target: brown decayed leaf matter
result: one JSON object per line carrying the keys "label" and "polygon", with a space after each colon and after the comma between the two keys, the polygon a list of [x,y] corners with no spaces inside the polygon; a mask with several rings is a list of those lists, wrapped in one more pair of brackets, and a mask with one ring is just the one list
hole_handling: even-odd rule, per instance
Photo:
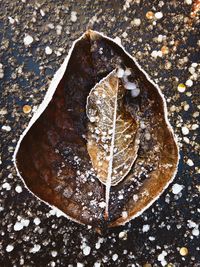
{"label": "brown decayed leaf matter", "polygon": [[[110,40],[95,32],[88,31],[75,45],[68,63],[67,69],[46,109],[36,121],[22,140],[16,159],[17,167],[27,186],[36,196],[61,210],[70,218],[78,222],[91,225],[95,227],[111,227],[123,224],[150,205],[162,192],[176,171],[178,160],[178,151],[172,130],[167,123],[165,117],[164,101],[156,87],[147,79],[145,75],[136,65],[132,58],[127,55],[122,48]],[[127,124],[131,125],[128,134],[133,142],[124,141],[124,135],[119,143],[115,142],[115,146],[120,152],[123,148],[128,147],[124,152],[123,157],[113,158],[109,203],[109,213],[106,221],[104,216],[105,208],[105,188],[108,166],[104,156],[105,152],[101,142],[95,142],[95,137],[91,135],[93,130],[104,131],[105,126],[101,118],[99,125],[94,122],[88,109],[95,106],[101,116],[103,112],[108,112],[112,116],[109,110],[101,109],[94,94],[95,90],[102,91],[103,79],[120,66],[125,66],[131,70],[130,79],[135,80],[141,92],[137,97],[133,97],[130,90],[125,90],[121,80],[115,77],[112,88],[118,88],[118,93],[113,95],[118,96],[117,115],[121,116],[116,122],[116,133]],[[113,102],[106,94],[105,101],[112,107]],[[120,164],[121,168],[117,175],[113,175]],[[113,124],[108,126],[112,137]],[[102,160],[102,165],[98,166],[99,156]],[[124,166],[128,166],[126,172]],[[110,147],[109,140],[107,146]]]}

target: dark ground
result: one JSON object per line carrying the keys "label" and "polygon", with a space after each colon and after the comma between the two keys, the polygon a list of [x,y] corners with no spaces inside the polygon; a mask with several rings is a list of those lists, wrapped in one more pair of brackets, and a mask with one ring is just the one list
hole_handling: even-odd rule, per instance
{"label": "dark ground", "polygon": [[[200,266],[200,246],[198,225],[199,221],[200,165],[199,160],[200,146],[198,122],[200,109],[199,79],[199,49],[200,45],[198,28],[199,24],[198,16],[191,17],[192,6],[194,1],[187,0],[183,1],[119,1],[115,0],[109,1],[49,1],[45,0],[31,1],[26,0],[18,1],[0,0],[0,7],[0,82],[0,133],[1,143],[0,168],[0,267],[19,266],[78,266],[142,266],[146,267],[155,266],[178,266],[183,267]],[[104,236],[100,236],[86,226],[82,226],[70,221],[52,211],[46,205],[39,201],[25,189],[23,183],[17,175],[11,159],[17,142],[20,135],[26,127],[33,113],[41,102],[48,88],[49,83],[53,75],[66,56],[73,41],[81,35],[88,27],[100,31],[113,38],[120,37],[122,43],[161,88],[167,100],[169,111],[169,119],[178,137],[181,156],[178,173],[173,183],[153,206],[146,211],[143,215],[122,227],[110,231]],[[26,34],[33,37],[33,41],[29,46],[25,46],[24,39]],[[24,113],[23,108],[26,103],[32,108],[31,113]],[[154,18],[149,20],[146,16],[147,11],[154,11]],[[187,85],[184,92],[180,92],[178,85],[182,83]],[[46,54],[44,49],[49,46],[53,53]],[[158,11],[162,12],[163,17],[159,19]],[[74,19],[73,11],[78,12]],[[181,256],[185,249],[187,255]]]}

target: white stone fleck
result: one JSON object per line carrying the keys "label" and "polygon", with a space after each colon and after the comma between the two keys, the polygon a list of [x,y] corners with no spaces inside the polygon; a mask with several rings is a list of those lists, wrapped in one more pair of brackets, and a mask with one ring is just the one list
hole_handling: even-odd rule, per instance
{"label": "white stone fleck", "polygon": [[165,256],[167,255],[166,251],[162,251],[162,253],[158,255],[158,259],[157,257],[158,261],[160,261],[162,266],[166,266],[167,262],[166,263]]}
{"label": "white stone fleck", "polygon": [[118,254],[114,253],[116,254],[113,254],[112,259],[114,261],[116,261],[118,258]]}
{"label": "white stone fleck", "polygon": [[195,236],[199,236],[199,229],[198,228],[194,228],[192,231],[192,235]]}
{"label": "white stone fleck", "polygon": [[2,186],[2,188],[6,189],[8,192],[11,188],[11,187],[9,183],[5,182]]}
{"label": "white stone fleck", "polygon": [[191,128],[193,130],[195,130],[200,127],[199,126],[198,124],[193,124]]}
{"label": "white stone fleck", "polygon": [[77,12],[73,11],[71,13],[71,20],[72,22],[76,22],[77,20]]}
{"label": "white stone fleck", "polygon": [[163,17],[163,13],[161,12],[156,12],[155,15],[156,20],[157,19],[161,19]]}
{"label": "white stone fleck", "polygon": [[57,25],[56,27],[56,31],[57,35],[61,35],[62,30],[62,26],[61,25]]}
{"label": "white stone fleck", "polygon": [[127,235],[127,232],[125,231],[121,231],[119,234],[119,238],[122,239],[126,239]]}
{"label": "white stone fleck", "polygon": [[32,36],[28,35],[25,36],[23,41],[24,41],[25,46],[29,46],[33,41],[34,40]]}
{"label": "white stone fleck", "polygon": [[138,18],[134,18],[133,21],[133,25],[138,26],[140,26],[141,22],[142,21]]}
{"label": "white stone fleck", "polygon": [[124,198],[123,194],[120,194],[118,197],[119,200],[122,200]]}
{"label": "white stone fleck", "polygon": [[8,246],[7,244],[6,250],[7,252],[11,252],[14,248],[14,246],[9,244]]}
{"label": "white stone fleck", "polygon": [[91,251],[91,247],[87,246],[86,245],[83,249],[83,253],[85,256],[89,255]]}
{"label": "white stone fleck", "polygon": [[11,18],[13,17],[8,16],[9,22],[10,24],[14,24],[15,20],[16,19]]}
{"label": "white stone fleck", "polygon": [[172,187],[172,193],[175,194],[179,194],[182,190],[184,187],[185,186],[176,183],[176,185],[175,183]]}
{"label": "white stone fleck", "polygon": [[34,246],[28,251],[31,253],[35,253],[39,251],[41,247],[39,244],[34,244]]}
{"label": "white stone fleck", "polygon": [[192,4],[192,0],[185,0],[185,2],[187,5],[191,5]]}
{"label": "white stone fleck", "polygon": [[125,32],[123,32],[122,35],[123,38],[125,38],[129,35]]}
{"label": "white stone fleck", "polygon": [[122,217],[125,218],[129,217],[128,216],[128,215],[127,211],[123,211],[122,213]]}
{"label": "white stone fleck", "polygon": [[11,127],[9,126],[3,125],[1,129],[8,132],[11,131]]}
{"label": "white stone fleck", "polygon": [[21,193],[22,191],[22,187],[19,185],[18,184],[15,188],[15,190],[17,193]]}
{"label": "white stone fleck", "polygon": [[188,79],[185,84],[187,85],[185,86],[191,87],[193,85],[193,81],[190,79]]}
{"label": "white stone fleck", "polygon": [[190,159],[189,160],[188,158],[187,163],[190,167],[194,166],[194,162]]}
{"label": "white stone fleck", "polygon": [[45,12],[41,9],[40,8],[40,13],[43,18],[45,16]]}
{"label": "white stone fleck", "polygon": [[19,231],[23,229],[23,224],[20,222],[16,222],[14,226],[14,229],[15,231]]}
{"label": "white stone fleck", "polygon": [[188,135],[189,133],[189,129],[185,126],[184,125],[181,129],[183,135]]}
{"label": "white stone fleck", "polygon": [[33,223],[34,221],[35,225],[39,225],[41,222],[39,218],[37,216],[35,219],[34,217]]}
{"label": "white stone fleck", "polygon": [[51,252],[52,257],[56,257],[58,253],[58,252],[54,250],[52,251]]}
{"label": "white stone fleck", "polygon": [[106,202],[102,201],[100,202],[99,203],[99,207],[101,208],[105,208],[106,206]]}
{"label": "white stone fleck", "polygon": [[148,232],[150,228],[151,227],[147,224],[143,225],[142,231],[144,232]]}
{"label": "white stone fleck", "polygon": [[48,55],[52,54],[52,50],[48,45],[45,49],[45,53]]}
{"label": "white stone fleck", "polygon": [[94,267],[101,267],[101,263],[99,262],[95,262],[94,265]]}
{"label": "white stone fleck", "polygon": [[77,267],[84,267],[84,264],[79,262],[77,263]]}

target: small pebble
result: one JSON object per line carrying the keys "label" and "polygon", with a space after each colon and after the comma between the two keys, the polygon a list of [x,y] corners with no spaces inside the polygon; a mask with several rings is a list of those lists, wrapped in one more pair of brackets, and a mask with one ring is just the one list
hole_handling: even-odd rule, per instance
{"label": "small pebble", "polygon": [[184,91],[185,93],[186,86],[182,83],[180,83],[177,88],[179,92],[183,93]]}
{"label": "small pebble", "polygon": [[22,191],[22,187],[18,185],[15,187],[15,190],[17,193],[21,193]]}
{"label": "small pebble", "polygon": [[7,252],[11,252],[14,248],[13,245],[7,245],[6,250]]}
{"label": "small pebble", "polygon": [[146,14],[146,18],[150,20],[154,18],[154,13],[152,11],[148,11]]}
{"label": "small pebble", "polygon": [[24,105],[23,107],[23,111],[26,115],[27,114],[31,112],[31,106],[29,105]]}
{"label": "small pebble", "polygon": [[182,256],[186,256],[188,253],[188,249],[186,247],[182,247],[179,252],[180,252],[181,257]]}

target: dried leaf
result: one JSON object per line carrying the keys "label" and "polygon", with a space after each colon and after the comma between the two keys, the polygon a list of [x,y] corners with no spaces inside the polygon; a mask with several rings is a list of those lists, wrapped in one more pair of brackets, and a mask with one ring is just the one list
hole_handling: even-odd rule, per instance
{"label": "dried leaf", "polygon": [[125,90],[122,80],[117,77],[116,71],[114,71],[92,89],[87,100],[86,112],[89,119],[88,128],[87,148],[94,168],[100,181],[106,185],[106,214],[108,213],[108,209],[110,189],[111,185],[114,186],[118,184],[129,172],[136,158],[139,145],[137,138],[136,140],[138,126],[136,122],[128,111],[125,110],[124,103]]}
{"label": "dried leaf", "polygon": [[[87,31],[82,37],[76,40],[68,56],[54,77],[44,100],[34,115],[19,141],[14,154],[14,161],[18,174],[33,195],[53,207],[57,207],[69,218],[77,222],[91,225],[95,227],[111,227],[121,225],[140,214],[146,209],[157,199],[172,180],[177,170],[178,158],[178,150],[173,131],[167,118],[167,112],[165,99],[159,89],[129,54],[111,39],[93,31]],[[104,128],[107,136],[109,130],[111,139],[106,141],[108,148],[108,162],[104,157],[106,150],[102,139],[95,140],[96,136],[92,131],[96,131],[103,135]],[[107,211],[109,199],[109,212],[105,219],[105,195],[107,203]],[[106,97],[102,102],[100,98],[102,88],[104,88]],[[104,124],[103,118],[105,114],[109,116],[108,125]],[[90,118],[99,116],[99,122]],[[131,125],[129,130],[125,131],[127,125]],[[129,134],[132,138],[123,139]],[[97,98],[95,92],[101,92]],[[97,165],[101,160],[103,165]],[[123,137],[118,133],[123,132]],[[119,151],[121,156],[116,156]],[[119,172],[115,176],[115,170]]]}

